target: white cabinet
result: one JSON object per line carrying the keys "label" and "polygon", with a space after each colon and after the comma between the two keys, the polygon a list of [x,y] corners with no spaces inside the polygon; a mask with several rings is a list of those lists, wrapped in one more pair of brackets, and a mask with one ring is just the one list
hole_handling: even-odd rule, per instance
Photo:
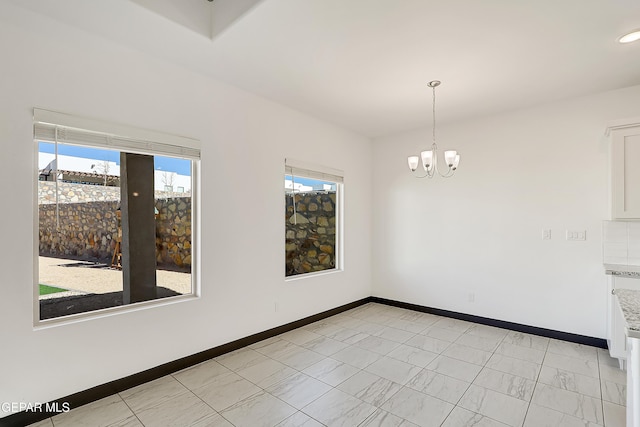
{"label": "white cabinet", "polygon": [[625,289],[640,290],[640,279],[624,277],[608,276],[608,288],[607,309],[608,313],[607,342],[609,349],[610,356],[618,359],[620,363],[620,368],[624,368],[624,362],[627,357],[627,338],[625,332],[626,322],[616,296],[614,294],[616,289]]}
{"label": "white cabinet", "polygon": [[608,296],[607,307],[608,314],[607,343],[610,356],[619,360],[621,370],[624,366],[624,361],[626,358],[626,345],[625,322],[620,306],[614,294],[616,287],[616,278],[609,276]]}
{"label": "white cabinet", "polygon": [[629,337],[627,344],[628,351],[627,366],[627,382],[626,386],[627,402],[626,426],[631,427],[640,427],[640,343],[640,339]]}
{"label": "white cabinet", "polygon": [[633,120],[621,120],[610,124],[607,131],[610,137],[610,155],[612,219],[640,219],[640,119]]}
{"label": "white cabinet", "polygon": [[625,360],[627,356],[627,341],[625,331],[625,320],[621,308],[615,296],[613,299],[613,307],[609,308],[612,310],[610,321],[611,321],[610,340],[608,340],[609,352],[612,357],[619,359],[621,370],[623,367],[623,360]]}

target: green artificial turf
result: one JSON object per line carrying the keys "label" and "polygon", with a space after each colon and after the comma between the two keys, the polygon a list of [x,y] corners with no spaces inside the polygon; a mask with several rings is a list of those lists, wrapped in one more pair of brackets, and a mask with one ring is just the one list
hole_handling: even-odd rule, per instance
{"label": "green artificial turf", "polygon": [[51,286],[39,284],[39,295],[45,295],[49,294],[62,292],[66,292],[66,290],[64,289],[59,288]]}

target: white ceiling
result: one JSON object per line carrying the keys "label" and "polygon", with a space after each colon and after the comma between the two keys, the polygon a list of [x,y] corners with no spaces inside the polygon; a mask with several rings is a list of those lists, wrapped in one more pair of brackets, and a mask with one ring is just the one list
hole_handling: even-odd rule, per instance
{"label": "white ceiling", "polygon": [[443,82],[437,91],[439,121],[462,120],[586,94],[640,84],[640,42],[626,45],[617,44],[617,37],[640,26],[640,0],[263,0],[212,41],[127,0],[92,2],[84,0],[15,0],[16,4],[54,17],[134,48],[142,50],[302,111],[372,137],[386,135],[431,125],[431,94],[426,82],[437,79]]}

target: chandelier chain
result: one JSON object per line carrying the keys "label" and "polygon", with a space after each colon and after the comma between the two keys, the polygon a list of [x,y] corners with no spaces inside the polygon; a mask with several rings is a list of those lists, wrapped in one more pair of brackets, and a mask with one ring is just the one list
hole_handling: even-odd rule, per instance
{"label": "chandelier chain", "polygon": [[433,98],[432,96],[433,102],[432,102],[433,122],[432,135],[433,139],[433,143],[435,146],[436,142],[436,101],[435,86],[433,86],[432,88]]}

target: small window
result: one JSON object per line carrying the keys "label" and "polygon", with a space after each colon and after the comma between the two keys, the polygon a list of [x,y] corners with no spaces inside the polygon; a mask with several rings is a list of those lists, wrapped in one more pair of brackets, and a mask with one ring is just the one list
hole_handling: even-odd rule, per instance
{"label": "small window", "polygon": [[285,191],[285,277],[290,277],[332,270],[341,270],[341,191],[343,180],[341,172],[317,166],[313,168],[293,166],[289,160],[285,169],[284,187]]}
{"label": "small window", "polygon": [[[34,294],[36,311],[33,318],[36,324],[40,321],[77,315],[131,304],[182,296],[193,296],[195,292],[194,277],[196,236],[193,186],[199,161],[199,149],[191,147],[195,141],[179,138],[163,134],[116,125],[35,109],[34,138],[38,152],[38,227],[37,231],[38,271]],[[172,193],[172,186],[178,180],[188,191],[181,194]],[[117,131],[126,130],[125,137],[104,130],[112,128]],[[142,140],[130,137],[137,134],[144,136]]]}

